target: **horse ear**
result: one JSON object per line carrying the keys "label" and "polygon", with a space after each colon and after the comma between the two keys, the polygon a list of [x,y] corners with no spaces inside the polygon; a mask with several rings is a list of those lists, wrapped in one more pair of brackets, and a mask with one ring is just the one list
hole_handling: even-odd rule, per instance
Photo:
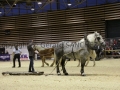
{"label": "horse ear", "polygon": [[35,46],[35,44],[32,45]]}
{"label": "horse ear", "polygon": [[100,34],[96,31],[94,32],[96,36]]}
{"label": "horse ear", "polygon": [[87,40],[87,35],[88,35],[86,31],[84,35],[85,40]]}
{"label": "horse ear", "polygon": [[85,44],[88,45],[89,43],[87,37],[88,33],[87,35],[87,31],[84,35]]}
{"label": "horse ear", "polygon": [[97,32],[98,31],[94,31],[95,35]]}

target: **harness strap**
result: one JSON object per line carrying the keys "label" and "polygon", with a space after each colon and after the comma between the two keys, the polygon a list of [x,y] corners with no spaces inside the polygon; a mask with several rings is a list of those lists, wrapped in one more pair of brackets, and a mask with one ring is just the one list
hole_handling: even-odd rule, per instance
{"label": "harness strap", "polygon": [[72,55],[73,53],[74,61],[76,61],[75,55],[73,50],[73,46],[72,48],[72,53],[71,51]]}
{"label": "harness strap", "polygon": [[85,45],[92,50],[95,50],[95,47],[91,47],[89,40],[86,38],[85,39]]}

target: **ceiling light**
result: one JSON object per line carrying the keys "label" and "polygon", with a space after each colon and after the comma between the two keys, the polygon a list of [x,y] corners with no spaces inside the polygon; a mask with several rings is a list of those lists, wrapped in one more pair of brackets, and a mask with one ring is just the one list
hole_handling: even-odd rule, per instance
{"label": "ceiling light", "polygon": [[33,11],[36,9],[32,8],[30,9]]}
{"label": "ceiling light", "polygon": [[73,4],[69,3],[66,5],[70,6]]}
{"label": "ceiling light", "polygon": [[42,4],[42,2],[38,2],[38,4]]}
{"label": "ceiling light", "polygon": [[16,7],[16,4],[14,4],[13,7]]}
{"label": "ceiling light", "polygon": [[2,14],[1,10],[0,13],[1,14]]}

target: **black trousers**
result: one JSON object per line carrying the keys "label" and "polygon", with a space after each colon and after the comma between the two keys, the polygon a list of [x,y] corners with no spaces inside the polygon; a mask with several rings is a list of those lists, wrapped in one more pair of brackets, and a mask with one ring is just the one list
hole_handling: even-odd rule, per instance
{"label": "black trousers", "polygon": [[99,48],[96,52],[98,58],[100,58],[100,54],[101,50]]}
{"label": "black trousers", "polygon": [[35,70],[34,69],[34,65],[33,56],[29,56],[30,61],[29,68],[29,72],[34,72]]}
{"label": "black trousers", "polygon": [[15,54],[13,60],[13,67],[15,67],[15,63],[16,59],[18,59],[19,67],[21,67],[20,56],[20,54]]}

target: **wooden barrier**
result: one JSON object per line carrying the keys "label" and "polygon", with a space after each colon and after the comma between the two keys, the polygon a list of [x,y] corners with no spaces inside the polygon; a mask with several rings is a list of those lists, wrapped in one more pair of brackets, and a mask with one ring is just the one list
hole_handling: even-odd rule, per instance
{"label": "wooden barrier", "polygon": [[[113,53],[116,52],[120,52],[120,49],[116,49],[118,50],[105,50],[104,53],[104,57],[111,56],[109,57],[119,56],[120,56],[120,55],[113,55]],[[106,52],[113,52],[111,53],[112,55],[106,55]]]}

